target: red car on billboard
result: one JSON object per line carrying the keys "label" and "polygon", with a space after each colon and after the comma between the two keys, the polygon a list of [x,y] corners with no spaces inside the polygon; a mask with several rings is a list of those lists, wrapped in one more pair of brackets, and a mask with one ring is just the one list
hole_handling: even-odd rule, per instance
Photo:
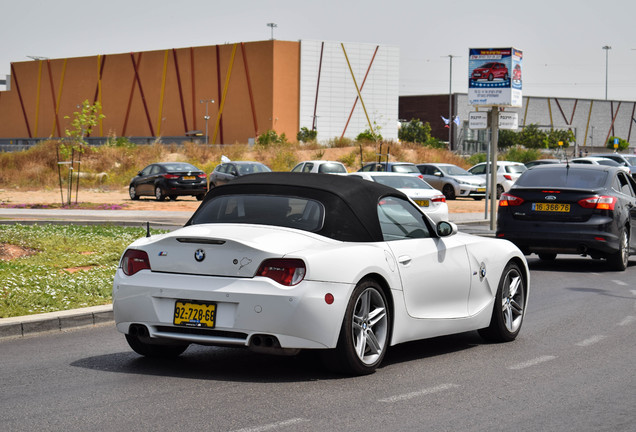
{"label": "red car on billboard", "polygon": [[485,79],[489,81],[493,81],[493,79],[499,79],[508,80],[509,76],[509,72],[507,67],[503,63],[495,62],[489,62],[473,70],[471,77],[474,80]]}

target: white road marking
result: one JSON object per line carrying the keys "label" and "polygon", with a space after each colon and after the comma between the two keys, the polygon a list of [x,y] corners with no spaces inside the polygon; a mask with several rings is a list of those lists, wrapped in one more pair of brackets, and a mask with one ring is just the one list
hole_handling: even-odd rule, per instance
{"label": "white road marking", "polygon": [[546,362],[552,360],[556,358],[556,356],[546,355],[521,363],[508,367],[508,369],[514,370],[518,370],[526,368],[537,365],[541,363]]}
{"label": "white road marking", "polygon": [[269,424],[265,425],[242,429],[238,430],[233,431],[235,432],[261,432],[273,430],[277,430],[283,427],[292,426],[301,423],[310,421],[311,420],[300,418],[291,419]]}
{"label": "white road marking", "polygon": [[623,286],[627,286],[628,284],[622,281],[618,280],[613,280],[611,281],[615,283],[615,284]]}
{"label": "white road marking", "polygon": [[635,321],[636,321],[636,317],[632,316],[627,316],[619,323],[617,324],[620,326],[624,326],[630,324]]}
{"label": "white road marking", "polygon": [[442,384],[437,386],[429,388],[414,392],[398,395],[393,396],[379,400],[379,402],[384,402],[391,403],[398,402],[406,400],[439,392],[446,390],[459,387],[459,385],[455,384]]}
{"label": "white road marking", "polygon": [[606,336],[602,335],[596,335],[577,343],[575,345],[582,347],[586,347],[594,344],[604,339],[605,339]]}

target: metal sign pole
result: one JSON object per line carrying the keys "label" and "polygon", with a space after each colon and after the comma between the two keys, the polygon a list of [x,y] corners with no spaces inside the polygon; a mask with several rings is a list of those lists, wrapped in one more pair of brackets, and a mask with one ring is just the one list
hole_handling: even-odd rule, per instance
{"label": "metal sign pole", "polygon": [[491,111],[491,116],[490,120],[491,132],[490,159],[491,159],[490,186],[491,211],[490,228],[493,232],[496,228],[497,204],[498,204],[497,197],[497,153],[498,131],[498,117],[499,111],[498,106],[492,106]]}

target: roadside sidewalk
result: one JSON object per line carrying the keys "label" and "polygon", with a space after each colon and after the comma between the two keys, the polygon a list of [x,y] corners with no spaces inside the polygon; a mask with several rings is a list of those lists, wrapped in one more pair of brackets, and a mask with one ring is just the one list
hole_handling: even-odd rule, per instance
{"label": "roadside sidewalk", "polygon": [[0,341],[11,338],[16,338],[48,332],[63,331],[75,328],[91,326],[112,322],[114,320],[113,315],[112,304],[97,306],[78,309],[23,316],[7,318],[0,318]]}

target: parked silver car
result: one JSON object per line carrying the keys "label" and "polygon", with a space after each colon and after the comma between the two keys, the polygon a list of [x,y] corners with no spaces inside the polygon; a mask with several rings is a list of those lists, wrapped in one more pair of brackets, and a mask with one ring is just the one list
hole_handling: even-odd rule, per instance
{"label": "parked silver car", "polygon": [[416,165],[422,175],[424,180],[436,189],[441,190],[448,200],[453,200],[457,197],[469,197],[479,201],[485,197],[486,189],[486,180],[470,173],[462,168],[453,164],[443,163],[425,163]]}

